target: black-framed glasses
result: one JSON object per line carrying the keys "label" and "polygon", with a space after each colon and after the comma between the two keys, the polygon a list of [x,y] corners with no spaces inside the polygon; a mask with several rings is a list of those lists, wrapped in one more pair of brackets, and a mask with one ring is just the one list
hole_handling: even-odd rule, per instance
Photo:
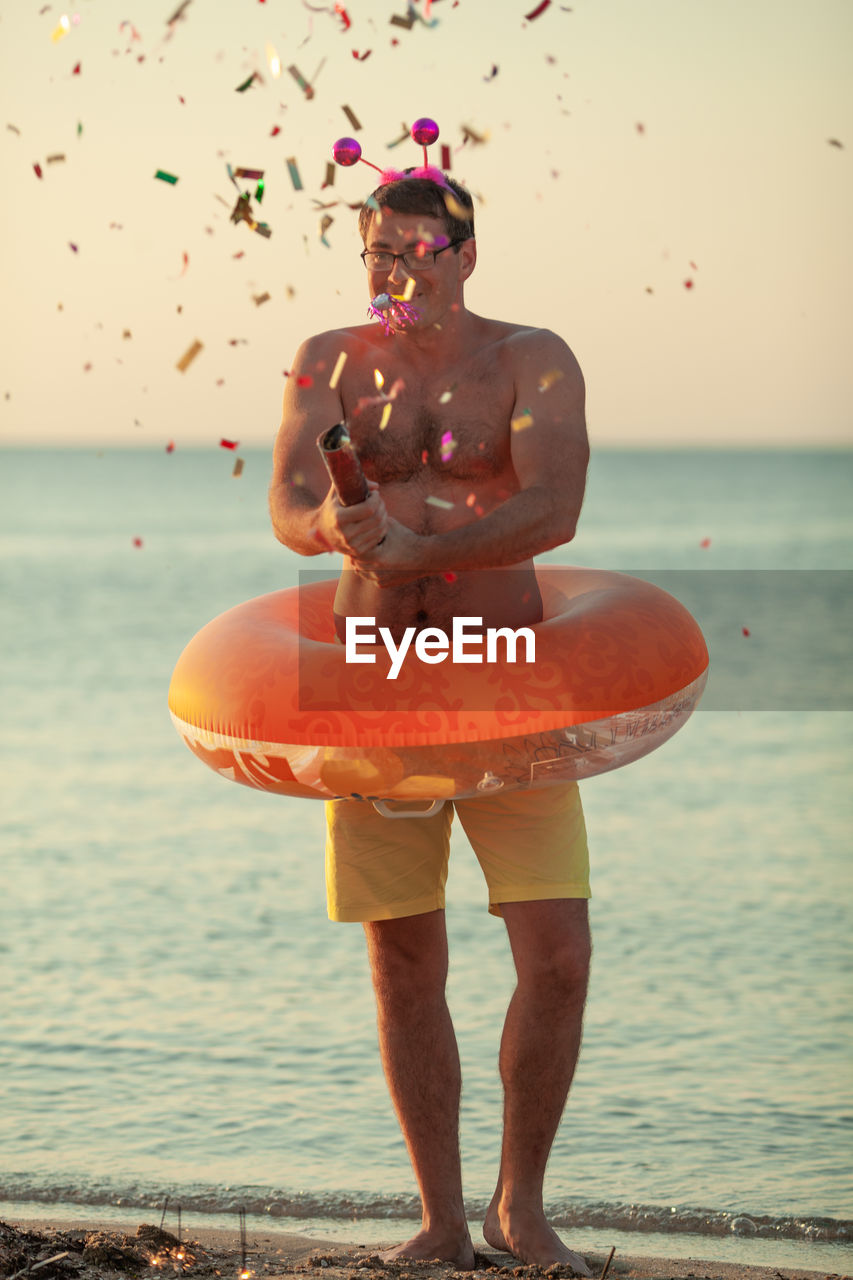
{"label": "black-framed glasses", "polygon": [[464,242],[464,239],[456,239],[436,250],[422,245],[398,254],[383,250],[375,251],[365,250],[359,255],[368,271],[390,272],[398,259],[402,261],[405,268],[410,271],[422,271],[432,269],[439,254]]}

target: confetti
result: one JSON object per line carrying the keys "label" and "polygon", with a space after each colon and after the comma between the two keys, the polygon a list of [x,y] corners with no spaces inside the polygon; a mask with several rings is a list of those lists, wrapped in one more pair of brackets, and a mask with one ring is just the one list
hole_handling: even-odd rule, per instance
{"label": "confetti", "polygon": [[467,125],[462,125],[463,140],[463,144],[470,142],[473,145],[481,145],[486,143],[489,137],[488,133],[479,133]]}
{"label": "confetti", "polygon": [[457,574],[451,571],[447,571],[441,575],[444,579],[444,580],[450,583],[457,581]]}
{"label": "confetti", "polygon": [[534,418],[528,408],[519,415],[511,419],[511,426],[513,431],[522,431],[532,426],[534,422]]}
{"label": "confetti", "polygon": [[314,98],[314,91],[310,84],[305,80],[298,69],[295,65],[288,66],[288,71],[303,91],[308,99]]}
{"label": "confetti", "polygon": [[751,635],[750,631],[746,626],[742,627],[742,632],[743,636],[748,637]]}
{"label": "confetti", "polygon": [[454,505],[453,503],[432,495],[430,495],[425,499],[425,503],[444,510],[448,510],[452,509]]}
{"label": "confetti", "polygon": [[40,164],[36,162],[32,165],[37,178],[42,179],[43,175],[43,172]]}
{"label": "confetti", "polygon": [[178,7],[167,21],[166,25],[170,27],[183,17],[184,12],[189,6],[192,0],[182,0]]}
{"label": "confetti", "polygon": [[392,15],[390,19],[390,24],[402,27],[407,30],[411,30],[416,19],[413,11],[410,11],[407,15],[403,16],[396,15]]}
{"label": "confetti", "polygon": [[303,184],[299,172],[295,157],[288,157],[286,161],[289,174],[294,190],[298,191],[303,189]]}
{"label": "confetti", "polygon": [[82,62],[78,62],[74,67],[72,71],[72,75],[81,75]]}
{"label": "confetti", "polygon": [[449,145],[441,144],[441,168],[447,172],[451,167],[451,153]]}
{"label": "confetti", "polygon": [[426,464],[428,460],[428,450],[424,449],[421,455],[421,463]]}
{"label": "confetti", "polygon": [[256,78],[256,72],[252,72],[246,80],[236,87],[236,92],[241,93],[245,92],[254,82]]}
{"label": "confetti", "polygon": [[263,294],[253,295],[253,300],[258,307],[270,299],[271,295],[267,290]]}
{"label": "confetti", "polygon": [[489,74],[483,77],[484,82],[489,82],[497,76],[499,68],[497,64],[493,64],[491,70]]}
{"label": "confetti", "polygon": [[472,492],[467,496],[466,501],[466,506],[471,507],[475,504],[476,500],[476,494]]}
{"label": "confetti", "polygon": [[439,403],[443,405],[450,401],[456,389],[458,384],[453,384],[453,385],[440,394],[439,399]]}
{"label": "confetti", "polygon": [[538,388],[540,393],[544,392],[548,390],[564,377],[563,371],[558,368],[554,368],[545,372],[540,378]]}
{"label": "confetti", "polygon": [[310,375],[298,375],[296,381],[298,387],[307,388],[311,388],[313,385],[313,377]]}
{"label": "confetti", "polygon": [[232,471],[232,477],[238,477],[242,474],[244,466],[244,459],[238,456],[235,460],[234,467]]}
{"label": "confetti", "polygon": [[70,21],[67,15],[62,15],[57,25],[51,33],[51,40],[56,44],[70,32]]}
{"label": "confetti", "polygon": [[393,406],[390,400],[384,405],[379,424],[379,429],[384,430],[388,423],[392,410]]}
{"label": "confetti", "polygon": [[163,181],[171,185],[175,185],[178,180],[177,176],[165,171],[158,169],[154,174],[155,179]]}
{"label": "confetti", "polygon": [[324,180],[321,186],[321,190],[327,187],[334,185],[337,165],[333,162],[329,160],[326,164],[326,171]]}
{"label": "confetti", "polygon": [[355,131],[360,130],[362,126],[360,121],[356,115],[348,105],[343,105],[342,110]]}
{"label": "confetti", "polygon": [[839,139],[835,138],[831,138],[827,140],[829,145],[834,147],[838,149],[843,149],[843,143]]}
{"label": "confetti", "polygon": [[184,372],[200,352],[203,348],[203,344],[198,340],[195,340],[176,363],[176,367],[179,371]]}
{"label": "confetti", "polygon": [[349,29],[351,25],[351,20],[344,6],[339,3],[335,3],[334,10],[335,14],[340,17],[343,24],[341,30],[345,31]]}
{"label": "confetti", "polygon": [[457,443],[454,438],[451,431],[447,431],[441,436],[440,453],[441,459],[444,463],[451,458],[457,447]]}
{"label": "confetti", "polygon": [[330,389],[336,389],[345,364],[347,359],[347,352],[342,350],[339,354],[328,385]]}
{"label": "confetti", "polygon": [[172,453],[175,449],[175,445],[174,441],[169,441],[164,449],[168,453]]}
{"label": "confetti", "polygon": [[689,278],[684,280],[684,287],[686,290],[690,290],[694,288],[694,283],[692,279]]}
{"label": "confetti", "polygon": [[231,450],[236,450],[239,445],[239,441],[232,441],[225,438],[220,438],[220,447]]}
{"label": "confetti", "polygon": [[446,209],[450,216],[464,221],[468,218],[469,212],[453,194],[449,191],[444,191],[442,194]]}
{"label": "confetti", "polygon": [[711,537],[706,537],[701,540],[699,544],[701,548],[706,549],[711,546]]}
{"label": "confetti", "polygon": [[278,78],[281,74],[282,67],[280,58],[273,44],[267,43],[265,49],[267,60],[272,78]]}
{"label": "confetti", "polygon": [[352,55],[356,60],[363,61],[367,59],[372,53],[372,49],[369,49],[363,53],[360,53],[354,49],[352,51]]}
{"label": "confetti", "polygon": [[56,153],[46,157],[46,163],[48,164],[60,162],[64,162],[67,156],[63,153]]}
{"label": "confetti", "polygon": [[260,169],[256,169],[239,167],[234,171],[235,177],[244,178],[251,180],[259,180],[263,179],[265,170]]}
{"label": "confetti", "polygon": [[549,8],[551,0],[541,0],[541,3],[536,6],[533,10],[525,15],[525,20],[531,21],[540,16],[543,12]]}
{"label": "confetti", "polygon": [[281,131],[280,126],[276,125],[272,128],[270,136],[273,137],[277,136]]}
{"label": "confetti", "polygon": [[330,215],[326,214],[321,220],[319,237],[324,246],[331,249],[330,243],[326,237],[326,233],[335,220]]}

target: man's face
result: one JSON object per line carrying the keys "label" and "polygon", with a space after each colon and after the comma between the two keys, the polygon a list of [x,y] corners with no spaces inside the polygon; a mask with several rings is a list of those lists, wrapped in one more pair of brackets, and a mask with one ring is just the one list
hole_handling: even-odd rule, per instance
{"label": "man's face", "polygon": [[[427,269],[405,265],[399,257],[385,270],[367,269],[370,298],[382,293],[403,297],[419,313],[413,327],[422,328],[441,323],[441,319],[461,298],[461,286],[473,267],[472,249],[466,253],[466,245],[474,246],[471,240],[456,250],[448,247]],[[450,243],[442,219],[422,214],[401,214],[384,210],[372,216],[364,247],[371,252],[409,253],[431,262],[432,250],[445,248]]]}

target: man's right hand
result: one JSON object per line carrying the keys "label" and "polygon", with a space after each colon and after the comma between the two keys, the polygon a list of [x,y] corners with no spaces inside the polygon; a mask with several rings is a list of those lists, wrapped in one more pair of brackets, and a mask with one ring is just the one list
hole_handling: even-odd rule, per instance
{"label": "man's right hand", "polygon": [[386,535],[388,526],[388,514],[377,483],[368,480],[369,495],[365,501],[352,506],[343,506],[331,487],[320,510],[319,533],[330,549],[357,558],[371,552]]}

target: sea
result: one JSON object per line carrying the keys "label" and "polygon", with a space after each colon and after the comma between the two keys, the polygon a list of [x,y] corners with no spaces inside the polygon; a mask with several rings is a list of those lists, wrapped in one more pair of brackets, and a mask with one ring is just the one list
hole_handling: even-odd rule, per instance
{"label": "sea", "polygon": [[[0,896],[0,1218],[50,1217],[226,1226],[244,1209],[250,1232],[273,1226],[362,1245],[407,1238],[418,1212],[415,1185],[378,1062],[374,1005],[360,927],[329,923],[325,913],[323,805],[240,788],[201,766],[175,733],[165,704],[171,671],[184,645],[209,618],[250,597],[296,583],[305,562],[275,541],[267,513],[270,449],[230,449],[0,449],[0,579],[2,583],[2,892]],[[546,1207],[574,1248],[767,1263],[849,1273],[853,1264],[853,1018],[851,944],[853,451],[595,449],[577,538],[542,561],[604,567],[657,579],[693,609],[708,638],[712,671],[705,697],[682,731],[645,759],[581,784],[592,854],[594,959],[581,1060],[547,1173]],[[449,996],[464,1069],[461,1129],[466,1200],[476,1229],[495,1185],[502,1098],[495,1059],[514,974],[502,922],[490,916],[478,865],[463,836],[454,833],[448,890]]]}

